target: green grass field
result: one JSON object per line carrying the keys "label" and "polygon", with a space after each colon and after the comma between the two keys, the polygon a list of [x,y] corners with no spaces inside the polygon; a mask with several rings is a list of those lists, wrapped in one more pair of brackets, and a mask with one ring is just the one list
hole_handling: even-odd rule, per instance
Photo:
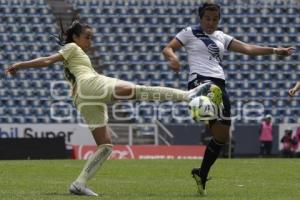
{"label": "green grass field", "polygon": [[210,174],[212,178],[207,185],[208,196],[203,198],[199,197],[196,191],[195,183],[190,174],[191,168],[198,165],[199,161],[195,160],[111,160],[106,162],[103,167],[89,183],[89,186],[99,193],[99,197],[86,197],[70,195],[67,190],[69,185],[80,171],[84,164],[84,161],[69,160],[56,160],[0,161],[0,200],[34,200],[47,199],[51,200],[70,199],[106,199],[121,200],[126,199],[130,200],[137,199],[159,199],[163,200],[170,199],[200,199],[233,200],[257,200],[281,200],[300,199],[300,159],[219,159],[214,166]]}

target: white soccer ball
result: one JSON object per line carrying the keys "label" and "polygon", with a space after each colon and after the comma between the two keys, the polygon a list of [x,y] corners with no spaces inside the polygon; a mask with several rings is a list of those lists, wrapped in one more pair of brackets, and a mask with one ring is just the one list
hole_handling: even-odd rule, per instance
{"label": "white soccer ball", "polygon": [[216,105],[206,96],[199,96],[194,98],[189,102],[189,106],[191,111],[191,117],[197,122],[201,121],[205,121],[212,120],[217,118],[217,112],[218,110]]}

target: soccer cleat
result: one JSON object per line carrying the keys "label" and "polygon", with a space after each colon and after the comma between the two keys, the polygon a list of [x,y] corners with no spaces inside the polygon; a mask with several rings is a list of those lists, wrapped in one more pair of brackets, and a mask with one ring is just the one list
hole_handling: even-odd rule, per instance
{"label": "soccer cleat", "polygon": [[98,194],[94,192],[90,189],[88,188],[84,185],[76,181],[71,184],[69,189],[70,193],[77,195],[95,196],[98,196]]}
{"label": "soccer cleat", "polygon": [[219,107],[222,103],[223,102],[222,97],[222,92],[220,88],[216,85],[214,84],[210,81],[203,83],[198,86],[190,91],[189,98],[191,100],[196,97],[199,96],[205,96],[209,97],[209,98],[213,103]]}
{"label": "soccer cleat", "polygon": [[191,173],[196,182],[197,186],[198,192],[201,196],[206,196],[207,194],[205,188],[205,184],[206,180],[205,183],[200,176],[200,172],[198,168],[193,168],[195,169],[192,169]]}

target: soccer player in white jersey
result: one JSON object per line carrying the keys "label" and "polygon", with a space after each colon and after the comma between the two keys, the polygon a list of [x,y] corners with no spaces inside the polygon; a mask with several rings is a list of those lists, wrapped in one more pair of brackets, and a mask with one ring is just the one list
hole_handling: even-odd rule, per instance
{"label": "soccer player in white jersey", "polygon": [[225,78],[222,63],[223,55],[225,51],[230,51],[237,52],[252,56],[277,54],[275,55],[288,56],[294,52],[294,47],[284,48],[280,47],[274,48],[248,44],[238,40],[218,29],[218,25],[221,17],[221,10],[219,5],[212,3],[204,3],[199,9],[200,24],[193,27],[186,27],[175,36],[168,44],[163,51],[164,56],[169,62],[171,69],[178,73],[180,69],[180,61],[175,51],[183,47],[184,47],[188,55],[189,73],[188,88],[191,89],[207,81],[214,83],[222,89],[223,108],[218,119],[209,121],[209,125],[213,137],[206,149],[204,157],[200,168],[193,169],[191,173],[196,181],[200,195],[205,195],[206,193],[205,187],[209,170],[214,163],[218,156],[221,148],[229,139],[229,131],[231,124],[230,101],[225,89]]}
{"label": "soccer player in white jersey", "polygon": [[94,176],[96,172],[111,154],[113,145],[112,144],[110,130],[108,127],[108,116],[106,104],[118,100],[127,100],[134,99],[144,101],[182,101],[189,102],[201,92],[203,86],[200,86],[191,91],[184,91],[176,89],[156,86],[158,87],[136,85],[132,83],[109,77],[99,74],[94,70],[89,57],[86,53],[91,47],[93,34],[92,28],[88,25],[75,20],[72,24],[66,31],[60,42],[62,47],[58,52],[51,55],[13,64],[6,69],[6,74],[10,74],[14,75],[17,71],[29,68],[38,68],[50,66],[55,63],[60,61],[64,63],[65,76],[72,86],[72,96],[74,104],[88,125],[91,132],[98,147],[96,151],[87,161],[81,172],[75,181],[71,184],[69,189],[72,194],[94,196],[99,196],[85,185]]}

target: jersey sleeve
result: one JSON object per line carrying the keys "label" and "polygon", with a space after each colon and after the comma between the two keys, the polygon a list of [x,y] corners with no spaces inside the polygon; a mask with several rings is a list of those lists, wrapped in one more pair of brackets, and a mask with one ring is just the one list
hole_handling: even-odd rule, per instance
{"label": "jersey sleeve", "polygon": [[76,45],[73,43],[69,43],[65,45],[59,50],[59,52],[63,57],[66,61],[67,60],[73,56],[71,55],[75,52],[74,50],[76,49]]}
{"label": "jersey sleeve", "polygon": [[183,29],[174,37],[178,40],[176,41],[179,41],[180,42],[182,46],[186,45],[188,41],[191,30],[191,27],[188,27]]}
{"label": "jersey sleeve", "polygon": [[227,51],[228,49],[228,48],[230,44],[233,40],[234,38],[231,36],[227,34],[223,33],[224,42],[224,46]]}

